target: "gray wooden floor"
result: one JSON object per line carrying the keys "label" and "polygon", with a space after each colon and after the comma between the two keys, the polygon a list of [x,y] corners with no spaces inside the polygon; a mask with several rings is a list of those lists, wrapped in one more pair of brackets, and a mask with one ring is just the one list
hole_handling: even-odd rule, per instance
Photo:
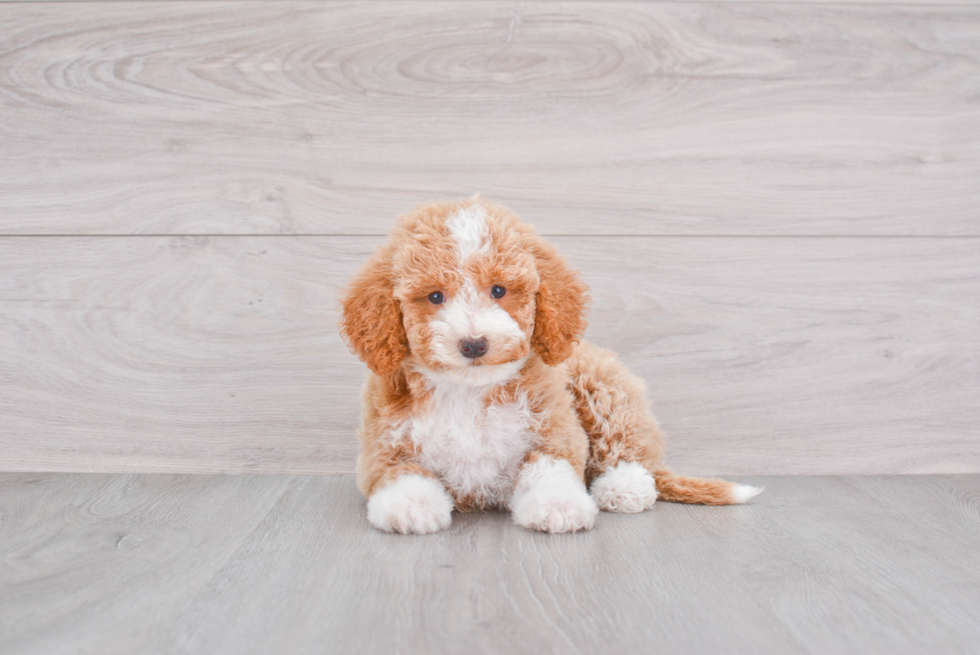
{"label": "gray wooden floor", "polygon": [[352,476],[229,476],[225,475],[0,474],[0,647],[3,655],[73,653],[508,653],[975,653],[980,646],[980,476],[771,477],[745,479],[767,488],[750,506],[697,507],[660,503],[644,515],[601,515],[593,532],[570,535],[542,535],[515,527],[503,513],[456,515],[451,530],[430,536],[392,536],[369,528]]}

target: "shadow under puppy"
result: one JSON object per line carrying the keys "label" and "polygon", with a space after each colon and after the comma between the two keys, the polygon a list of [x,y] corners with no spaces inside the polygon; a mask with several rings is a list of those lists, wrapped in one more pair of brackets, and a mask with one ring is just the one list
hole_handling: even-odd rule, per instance
{"label": "shadow under puppy", "polygon": [[640,513],[658,499],[689,503],[720,504],[743,503],[761,490],[724,481],[677,476],[664,465],[663,436],[645,400],[645,384],[627,370],[613,353],[579,340],[586,326],[587,287],[556,251],[509,210],[476,198],[460,202],[423,205],[399,219],[388,240],[360,271],[344,298],[341,331],[349,345],[371,369],[364,388],[357,483],[368,500],[368,521],[381,530],[405,533],[430,533],[450,526],[452,509],[509,508],[517,525],[549,532],[567,532],[591,528],[599,510]]}

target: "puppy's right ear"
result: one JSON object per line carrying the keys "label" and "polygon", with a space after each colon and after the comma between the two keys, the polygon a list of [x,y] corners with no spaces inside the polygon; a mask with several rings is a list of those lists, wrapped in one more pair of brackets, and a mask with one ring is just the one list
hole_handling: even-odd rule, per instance
{"label": "puppy's right ear", "polygon": [[340,328],[341,334],[348,345],[378,376],[388,376],[395,372],[408,352],[408,343],[399,303],[395,297],[390,248],[383,248],[367,262],[352,282],[342,302],[343,316]]}

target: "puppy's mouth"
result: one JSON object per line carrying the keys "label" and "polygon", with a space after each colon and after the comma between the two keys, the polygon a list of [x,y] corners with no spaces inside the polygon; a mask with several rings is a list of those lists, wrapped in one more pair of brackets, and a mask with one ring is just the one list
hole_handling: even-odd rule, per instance
{"label": "puppy's mouth", "polygon": [[517,375],[526,361],[526,357],[516,357],[505,361],[495,360],[491,362],[482,358],[474,358],[463,365],[450,365],[442,364],[435,367],[428,368],[428,375],[438,375],[455,383],[473,387],[484,387],[503,383]]}
{"label": "puppy's mouth", "polygon": [[509,363],[510,360],[505,360],[501,361],[492,359],[487,356],[481,356],[474,358],[468,358],[464,365],[465,368],[482,367],[492,366],[502,364]]}
{"label": "puppy's mouth", "polygon": [[487,357],[483,357],[468,361],[462,368],[462,370],[473,370],[478,369],[488,371],[507,368],[517,363],[524,361],[526,357],[519,354],[509,354],[508,356],[495,358]]}

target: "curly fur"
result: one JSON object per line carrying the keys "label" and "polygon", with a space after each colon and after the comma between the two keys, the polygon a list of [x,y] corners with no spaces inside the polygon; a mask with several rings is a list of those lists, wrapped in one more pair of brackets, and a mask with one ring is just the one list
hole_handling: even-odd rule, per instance
{"label": "curly fur", "polygon": [[[563,533],[592,527],[597,510],[640,512],[657,500],[722,505],[747,501],[760,490],[723,481],[677,476],[664,465],[663,436],[647,404],[644,382],[630,373],[614,354],[583,341],[588,287],[559,253],[509,210],[476,197],[462,202],[426,204],[399,218],[388,242],[365,264],[344,295],[341,332],[349,346],[371,369],[364,387],[358,479],[361,490],[370,500],[369,522],[382,530],[422,533],[448,527],[444,496],[459,510],[493,507],[510,507],[518,524],[534,529]],[[462,342],[482,338],[489,347],[479,358],[463,353]]]}
{"label": "curly fur", "polygon": [[391,255],[388,249],[382,249],[367,262],[348,290],[343,303],[343,320],[340,333],[348,344],[376,375],[387,376],[397,370],[408,351],[408,343],[398,302],[394,296],[394,280]]}

